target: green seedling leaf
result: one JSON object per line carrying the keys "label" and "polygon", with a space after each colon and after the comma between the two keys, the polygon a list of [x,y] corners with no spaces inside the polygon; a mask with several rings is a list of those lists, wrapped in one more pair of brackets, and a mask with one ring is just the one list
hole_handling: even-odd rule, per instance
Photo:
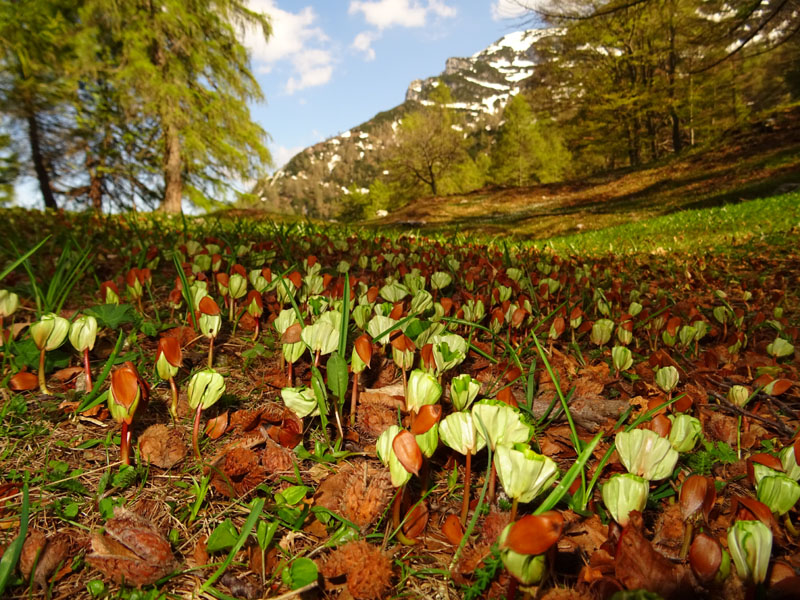
{"label": "green seedling leaf", "polygon": [[345,395],[348,384],[348,368],[347,361],[337,351],[331,354],[328,360],[326,368],[327,374],[327,384],[332,394],[338,398],[340,407],[344,403]]}
{"label": "green seedling leaf", "polygon": [[114,508],[123,505],[125,499],[119,498],[108,497],[101,499],[98,503],[98,509],[102,517],[107,520],[114,517]]}
{"label": "green seedling leaf", "polygon": [[74,519],[78,515],[80,506],[75,502],[70,502],[61,508],[61,516],[67,519]]}
{"label": "green seedling leaf", "polygon": [[[17,370],[21,370],[24,367],[34,370],[38,369],[40,352],[32,339],[27,338],[9,345],[14,356],[13,363]],[[62,349],[57,349],[46,352],[45,359],[45,372],[51,372],[54,370],[69,366],[71,356],[68,352]]]}
{"label": "green seedling leaf", "polygon": [[119,470],[113,477],[111,481],[112,487],[119,488],[120,490],[125,489],[133,484],[136,480],[136,469],[130,465],[121,465]]}
{"label": "green seedling leaf", "polygon": [[296,590],[312,583],[317,580],[318,572],[316,565],[313,560],[305,557],[300,557],[294,561],[291,565],[287,566],[282,573],[282,578],[285,584],[293,590]]}
{"label": "green seedling leaf", "polygon": [[258,524],[256,534],[257,541],[261,550],[265,551],[276,533],[278,526],[278,522],[274,521],[268,523],[262,520]]}
{"label": "green seedling leaf", "polygon": [[262,512],[265,502],[263,498],[253,499],[251,511],[236,542],[223,562],[220,566],[206,581],[200,589],[199,595],[202,595],[209,587],[213,585],[216,581],[227,569],[236,554],[246,542],[251,532],[259,518]]}
{"label": "green seedling leaf", "polygon": [[207,542],[207,549],[209,553],[217,552],[224,550],[228,550],[235,545],[239,534],[230,519],[226,519],[213,530],[209,536]]}
{"label": "green seedling leaf", "polygon": [[29,513],[29,503],[28,484],[24,483],[22,491],[22,504],[20,516],[20,530],[19,534],[6,548],[0,561],[0,596],[2,596],[14,572],[14,570],[18,562],[27,533]]}
{"label": "green seedling leaf", "polygon": [[296,486],[291,486],[280,492],[276,493],[276,501],[290,506],[293,506],[299,503],[306,495],[310,488],[298,485]]}
{"label": "green seedling leaf", "polygon": [[105,590],[105,583],[101,580],[91,580],[86,584],[87,590],[92,597],[97,598],[104,594]]}
{"label": "green seedling leaf", "polygon": [[84,309],[82,312],[87,315],[92,316],[96,318],[99,326],[116,330],[122,325],[136,322],[136,315],[132,306],[128,304],[122,304],[118,305],[110,304],[103,304]]}

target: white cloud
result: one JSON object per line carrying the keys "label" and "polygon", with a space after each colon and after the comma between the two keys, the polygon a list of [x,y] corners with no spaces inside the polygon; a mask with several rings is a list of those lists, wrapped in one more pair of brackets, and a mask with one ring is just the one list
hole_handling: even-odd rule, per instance
{"label": "white cloud", "polygon": [[424,3],[418,0],[351,0],[348,13],[353,14],[361,12],[367,22],[381,30],[396,26],[407,27],[424,27],[429,15],[442,18],[453,18],[456,14],[456,9],[446,4],[445,0],[428,0]]}
{"label": "white cloud", "polygon": [[329,47],[330,39],[321,27],[315,25],[317,15],[312,7],[308,6],[294,13],[280,9],[275,0],[249,0],[249,9],[265,13],[269,16],[273,32],[269,39],[265,41],[259,29],[249,27],[245,34],[245,44],[251,52],[257,71],[261,73],[269,73],[277,62],[289,61],[294,71],[286,83],[286,91],[290,94],[307,87],[323,85],[331,79],[333,72],[333,53]]}
{"label": "white cloud", "polygon": [[365,54],[365,60],[370,61],[375,59],[375,50],[371,47],[372,43],[381,35],[379,33],[372,31],[363,31],[356,36],[351,46],[354,49]]}
{"label": "white cloud", "polygon": [[281,168],[295,155],[303,149],[303,146],[287,147],[280,145],[276,147],[271,149],[272,157],[276,170]]}
{"label": "white cloud", "polygon": [[316,49],[308,49],[298,53],[292,59],[299,77],[291,76],[286,85],[286,89],[287,93],[292,94],[297,91],[308,87],[312,87],[322,85],[326,83],[331,79],[333,71],[330,53],[327,51]]}

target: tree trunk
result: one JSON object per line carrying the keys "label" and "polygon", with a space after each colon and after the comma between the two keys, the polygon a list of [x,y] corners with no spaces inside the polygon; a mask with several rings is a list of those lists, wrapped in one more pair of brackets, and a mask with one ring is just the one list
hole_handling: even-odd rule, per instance
{"label": "tree trunk", "polygon": [[50,178],[41,149],[41,142],[39,132],[39,126],[35,114],[29,113],[27,118],[29,142],[31,150],[31,155],[43,200],[46,208],[50,208],[57,209],[58,207],[51,185]]}
{"label": "tree trunk", "polygon": [[161,210],[168,213],[180,213],[182,210],[182,204],[181,200],[182,192],[182,184],[180,146],[180,141],[176,127],[170,123],[165,125],[165,161],[164,166],[165,192],[163,201],[161,205]]}
{"label": "tree trunk", "polygon": [[85,150],[86,155],[85,164],[89,177],[88,195],[92,208],[96,214],[102,214],[102,192],[103,176],[101,166],[103,161],[92,154],[91,149],[87,143]]}

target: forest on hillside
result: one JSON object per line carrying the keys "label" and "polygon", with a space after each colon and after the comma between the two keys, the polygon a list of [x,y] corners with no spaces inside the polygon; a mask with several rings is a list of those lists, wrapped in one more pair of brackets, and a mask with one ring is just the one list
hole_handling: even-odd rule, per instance
{"label": "forest on hillside", "polygon": [[627,1],[554,3],[555,11],[534,13],[555,32],[536,41],[536,70],[501,113],[470,122],[453,105],[444,77],[425,103],[407,102],[391,113],[400,125],[393,129],[382,114],[375,118],[379,125],[370,130],[370,141],[378,150],[361,156],[342,156],[334,174],[309,151],[299,154],[291,166],[295,176],[282,178],[280,185],[264,186],[260,193],[275,206],[291,203],[297,212],[323,217],[361,218],[374,216],[376,209],[394,209],[415,198],[464,193],[490,185],[514,187],[579,178],[619,168],[651,164],[694,148],[705,148],[734,134],[746,123],[757,121],[768,131],[771,111],[796,103],[800,90],[800,42],[797,13],[782,2],[702,2],[698,0]]}

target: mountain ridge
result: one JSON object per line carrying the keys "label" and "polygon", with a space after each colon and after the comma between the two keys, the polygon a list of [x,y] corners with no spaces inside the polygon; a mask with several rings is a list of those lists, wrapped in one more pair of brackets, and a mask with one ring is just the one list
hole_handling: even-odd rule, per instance
{"label": "mountain ridge", "polygon": [[542,60],[535,48],[542,39],[561,33],[557,28],[519,30],[505,35],[492,44],[468,57],[451,57],[446,60],[444,70],[437,76],[413,80],[409,84],[403,102],[342,133],[317,143],[299,152],[271,176],[258,182],[253,192],[264,209],[272,210],[278,209],[311,216],[332,217],[343,196],[355,193],[367,194],[369,185],[379,176],[388,174],[382,164],[387,147],[393,143],[394,135],[401,120],[406,113],[432,103],[428,98],[432,90],[442,82],[449,87],[453,102],[447,106],[462,115],[466,136],[482,127],[491,135],[499,124],[503,109],[509,98],[531,83],[536,67]]}

